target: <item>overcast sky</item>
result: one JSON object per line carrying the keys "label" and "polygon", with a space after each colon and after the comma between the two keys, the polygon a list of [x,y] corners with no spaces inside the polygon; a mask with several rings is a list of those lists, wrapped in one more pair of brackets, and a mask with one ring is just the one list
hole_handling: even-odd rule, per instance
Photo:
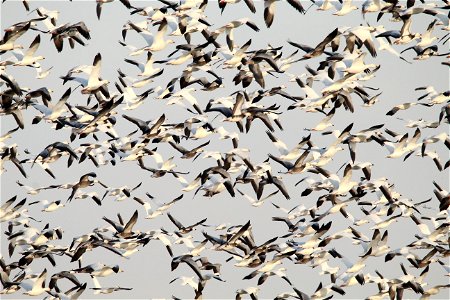
{"label": "overcast sky", "polygon": [[[71,50],[67,42],[62,53],[57,52],[48,34],[41,34],[41,44],[36,54],[47,57],[41,64],[44,69],[54,66],[49,76],[42,80],[35,79],[35,70],[27,67],[8,68],[8,72],[24,87],[35,89],[45,86],[53,90],[52,101],[57,101],[68,87],[75,87],[75,83],[62,84],[61,76],[74,66],[91,64],[96,53],[102,53],[101,76],[113,83],[118,81],[118,69],[133,77],[139,72],[137,68],[124,62],[130,52],[119,44],[122,26],[129,20],[140,21],[143,17],[130,14],[119,1],[104,5],[101,20],[97,20],[94,2],[31,1],[31,10],[40,6],[60,12],[58,23],[85,21],[92,37],[85,47],[77,45]],[[380,101],[368,109],[357,96],[353,96],[354,114],[340,108],[333,119],[335,129],[342,129],[354,122],[352,133],[379,123],[402,134],[408,132],[412,136],[415,129],[405,128],[405,122],[395,118],[437,120],[440,107],[418,106],[389,118],[385,113],[397,104],[415,101],[422,93],[413,90],[417,87],[431,85],[438,91],[448,90],[448,68],[440,64],[441,60],[434,58],[409,64],[388,53],[379,51],[377,58],[367,57],[367,61],[381,64],[381,68],[366,85],[380,90],[368,90],[371,95],[381,92]],[[29,177],[25,179],[9,161],[4,164],[6,172],[2,174],[1,197],[6,200],[17,194],[19,199],[27,197],[29,202],[47,200],[66,200],[71,190],[48,190],[34,196],[28,195],[16,184],[16,180],[33,187],[77,182],[81,175],[94,170],[102,182],[111,187],[143,185],[132,194],[143,199],[147,191],[161,202],[166,202],[182,194],[182,187],[173,176],[167,175],[161,178],[152,178],[150,173],[139,168],[136,162],[120,162],[115,167],[110,164],[97,168],[88,160],[80,164],[76,162],[68,169],[66,156],[50,166],[57,178],[53,180],[41,167],[25,165]],[[250,16],[261,30],[256,33],[246,26],[235,30],[235,43],[241,45],[252,38],[251,50],[274,46],[283,46],[283,57],[295,51],[287,40],[314,46],[336,27],[348,26],[353,27],[365,23],[359,10],[341,18],[312,8],[304,16],[285,3],[278,3],[274,22],[270,30],[264,25],[262,1],[255,1],[257,12],[253,16],[244,4],[228,5],[222,16],[216,3],[212,0],[205,12],[213,30],[235,19]],[[292,199],[288,201],[279,193],[259,207],[254,207],[242,196],[231,197],[225,192],[210,198],[189,192],[170,209],[170,213],[186,225],[205,218],[210,225],[226,224],[239,225],[251,221],[256,244],[286,233],[286,225],[271,220],[272,216],[283,216],[270,202],[289,208],[302,204],[309,208],[317,201],[318,193],[300,197],[307,184],[293,185],[310,173],[283,177]],[[132,287],[134,290],[107,295],[93,295],[92,290],[86,290],[82,298],[169,298],[173,295],[190,299],[193,295],[191,288],[180,286],[180,281],[169,285],[170,280],[178,276],[194,276],[193,271],[183,264],[175,272],[170,271],[170,257],[160,241],[153,241],[126,260],[102,248],[83,255],[82,265],[98,262],[120,265],[125,272],[98,280],[104,286]],[[107,224],[100,218],[104,216],[114,219],[118,212],[127,220],[137,208],[141,217],[134,228],[144,232],[163,227],[171,231],[175,229],[165,214],[153,220],[144,219],[145,210],[131,198],[119,202],[108,196],[100,208],[90,199],[77,199],[54,213],[42,213],[40,205],[29,206],[29,214],[42,222],[30,222],[34,227],[41,228],[46,224],[64,229],[63,239],[51,243],[65,246],[75,237]],[[416,202],[433,197],[430,205],[434,210],[424,210],[424,215],[433,216],[439,203],[432,192],[434,180],[448,190],[449,180],[447,171],[439,172],[430,158],[412,156],[405,162],[401,159],[386,159],[388,151],[375,143],[357,145],[357,160],[374,162],[372,178],[387,177],[401,195]],[[31,107],[24,113],[25,129],[17,131],[7,144],[18,143],[20,159],[33,158],[48,145],[57,141],[69,141],[70,130],[54,131],[51,123],[30,124],[38,112]],[[222,264],[221,277],[227,282],[209,281],[204,292],[204,298],[234,298],[236,289],[256,286],[256,279],[247,282],[241,279],[253,270],[233,266],[234,261],[226,262],[228,255],[207,249],[203,254],[211,261]],[[283,131],[277,129],[274,134],[291,147],[310,133],[303,129],[314,127],[324,116],[319,113],[307,113],[300,109],[285,111],[291,100],[273,96],[264,104],[281,104]],[[145,120],[155,120],[164,113],[168,123],[182,122],[193,115],[177,105],[167,106],[163,100],[156,100],[152,94],[137,110],[128,111],[118,110],[116,129],[121,137],[137,128],[119,116],[124,113]],[[252,163],[262,163],[269,153],[280,154],[266,136],[264,124],[255,120],[249,133],[240,135],[239,147],[249,149]],[[320,269],[284,261],[288,276],[296,287],[311,295],[320,282],[330,284],[329,276],[319,275]],[[175,155],[176,170],[190,173],[184,177],[190,182],[204,169],[216,163],[212,159],[182,160],[179,153],[166,144],[154,144],[165,159]],[[419,231],[411,218],[403,218],[389,227],[389,246],[393,249],[408,245]],[[224,78],[224,87],[211,92],[197,91],[195,95],[203,109],[211,99],[226,96],[241,88],[233,85],[233,72],[223,70],[219,67],[216,72]],[[397,258],[386,265],[382,256],[368,259],[365,271],[374,274],[375,268],[388,278],[402,276],[400,262],[410,265],[404,258]],[[7,1],[1,5],[1,28],[30,18],[20,1]],[[261,286],[259,298],[273,298],[279,293],[292,290],[285,281],[274,277]],[[30,266],[36,274],[46,267],[50,274],[77,267],[66,257],[56,257],[57,265],[54,269],[47,261],[36,261]],[[182,142],[187,149],[211,139],[206,151],[228,151],[233,148],[230,140],[221,141],[216,133],[205,140]],[[347,239],[335,241],[334,248],[354,262],[364,250]],[[298,86],[283,74],[276,78],[266,76],[266,89],[284,84],[292,95],[303,95]],[[346,288],[345,298],[360,298],[377,293],[376,284]],[[147,87],[163,86],[185,69],[185,65],[165,67],[164,74]],[[429,286],[449,283],[439,265],[433,264],[427,279]],[[334,172],[350,159],[347,149],[338,153],[326,169]],[[424,32],[433,18],[419,15],[414,17],[412,31]],[[326,220],[333,220],[332,233],[347,228],[352,223],[340,214]],[[289,72],[298,75],[305,73],[305,64],[317,69],[320,58],[293,65]],[[334,137],[312,133],[312,139],[321,148],[333,143]],[[78,89],[70,97],[69,104],[86,105],[86,97]],[[144,41],[135,31],[129,31],[126,43],[138,46],[144,45]],[[16,126],[12,116],[1,117],[1,134]],[[18,41],[27,48],[38,33],[30,30]],[[220,115],[211,122],[214,127],[224,126],[228,131],[237,131],[235,124],[222,123]],[[430,146],[438,152],[443,163],[448,160],[448,153],[443,144]],[[445,124],[436,129],[422,129],[422,136],[430,136],[449,129]],[[387,30],[400,28],[401,24],[392,22],[385,16],[380,22]],[[155,60],[163,60],[176,48],[171,44],[165,51],[155,53]],[[191,233],[196,241],[203,240],[201,229],[218,236],[211,228],[201,228]],[[94,141],[91,136],[71,143],[72,148]],[[136,6],[161,5],[152,1],[131,1]],[[348,210],[360,219],[364,216],[353,203]],[[2,233],[1,254],[7,257],[7,243]],[[186,246],[173,246],[175,255],[185,253]],[[242,191],[254,196],[251,186],[238,186]],[[80,275],[80,281],[92,286],[90,276]],[[273,174],[285,170],[272,161]],[[376,15],[367,15],[369,24],[376,24]],[[96,186],[89,189],[103,195],[104,188]],[[26,297],[17,293],[3,298],[16,299]],[[370,225],[359,229],[371,237]],[[254,82],[247,90],[251,92],[261,88]],[[193,43],[203,41],[197,32],[193,37]],[[145,63],[145,54],[132,59]],[[146,165],[155,166],[151,157],[145,159]],[[185,43],[181,37],[174,37],[175,43]],[[345,267],[336,260],[329,265]],[[5,258],[8,263],[19,257],[16,252],[12,259]],[[405,57],[412,61],[412,53],[405,53]],[[101,140],[109,139],[105,134],[99,134]],[[416,276],[420,271],[407,268]],[[417,297],[408,290],[406,297]],[[10,54],[4,54],[1,59],[6,60]],[[30,151],[29,157],[24,152],[25,148]],[[211,121],[216,114],[208,114]],[[437,297],[446,298],[445,292]],[[436,29],[438,36],[444,35]],[[111,92],[116,89],[110,84]]]}

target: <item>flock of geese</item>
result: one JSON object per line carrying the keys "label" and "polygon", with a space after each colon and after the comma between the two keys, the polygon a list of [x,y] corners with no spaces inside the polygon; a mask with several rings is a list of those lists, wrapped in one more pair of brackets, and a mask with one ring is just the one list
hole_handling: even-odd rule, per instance
{"label": "flock of geese", "polygon": [[[450,287],[447,276],[440,285],[428,285],[427,274],[439,269],[449,275],[449,218],[450,192],[444,189],[447,182],[437,182],[425,174],[423,179],[431,189],[427,200],[407,198],[397,191],[390,178],[372,178],[373,162],[358,160],[358,149],[369,146],[386,156],[384,162],[421,160],[434,165],[439,172],[447,172],[450,164],[447,153],[449,149],[450,91],[427,86],[414,87],[417,98],[392,108],[385,114],[391,118],[408,116],[406,110],[435,109],[438,113],[433,120],[401,120],[407,129],[397,133],[382,123],[358,130],[353,123],[339,129],[333,123],[334,116],[345,111],[356,114],[383,101],[382,91],[367,84],[382,68],[376,56],[384,51],[398,61],[399,67],[422,60],[440,60],[439,68],[449,68],[450,3],[446,1],[351,0],[333,1],[265,0],[261,3],[250,0],[187,0],[183,1],[159,0],[144,8],[142,1],[119,0],[133,21],[124,22],[118,47],[125,47],[130,54],[123,61],[137,68],[132,76],[119,70],[116,78],[103,72],[101,52],[59,75],[62,81],[47,87],[39,87],[39,81],[57,70],[47,64],[40,48],[42,43],[53,43],[56,51],[80,53],[92,37],[91,30],[83,21],[63,24],[58,19],[60,12],[33,6],[33,2],[23,1],[25,21],[6,25],[0,47],[1,119],[13,118],[16,124],[0,137],[1,171],[6,176],[17,176],[17,187],[7,189],[25,192],[29,196],[8,195],[1,204],[2,243],[9,249],[0,259],[1,294],[14,294],[44,297],[48,299],[76,299],[88,293],[132,295],[132,287],[102,286],[98,279],[123,272],[122,266],[98,262],[87,264],[81,259],[86,252],[108,249],[115,256],[129,258],[140,249],[160,242],[167,250],[172,271],[184,265],[185,276],[176,277],[169,283],[189,286],[193,292],[187,297],[198,299],[208,295],[208,282],[227,282],[220,266],[225,265],[248,270],[240,288],[232,292],[237,299],[248,297],[256,300],[260,290],[273,284],[285,286],[285,292],[272,297],[276,299],[328,299],[345,295],[347,288],[356,285],[375,286],[377,293],[364,295],[369,299],[401,299],[405,291],[425,300]],[[250,202],[256,212],[262,204],[276,209],[271,226],[281,226],[285,233],[257,243],[258,229],[252,223],[212,225],[215,221],[201,216],[192,225],[170,211],[191,192],[209,197],[220,194]],[[306,35],[297,35],[280,46],[252,47],[252,40],[241,43],[236,37],[242,30],[255,35],[262,26],[270,27],[283,17],[276,12],[276,6],[287,6],[294,11],[299,23],[304,15],[330,10],[333,15],[362,14],[360,27],[336,27],[316,44],[308,44]],[[92,199],[91,205],[100,206],[112,198],[136,207],[132,216],[103,216],[94,230],[70,238],[71,244],[61,244],[65,230],[28,213],[31,207],[39,206],[46,221],[51,222],[51,212],[69,208],[78,199]],[[149,174],[136,186],[113,187],[92,171],[68,183],[60,183],[52,165],[66,159],[68,173],[83,165],[93,169],[132,163]],[[18,144],[7,144],[15,134],[39,123],[46,123],[46,136],[58,131],[67,137],[67,141],[55,141],[36,154]],[[283,128],[300,125],[281,122],[283,114],[290,112],[302,117],[306,112],[324,116],[318,124],[301,124],[305,134],[296,140],[282,141],[279,136]],[[266,131],[267,142],[272,144],[264,161],[253,159],[250,149],[240,147],[240,138],[262,129]],[[142,182],[170,177],[179,197],[156,204],[153,193],[143,189]],[[416,231],[404,233],[411,237],[410,243],[396,249],[390,246],[389,229],[394,222],[415,222]],[[324,279],[315,290],[291,279],[288,272],[295,272],[296,263],[312,268]],[[205,9],[218,9],[224,16],[233,4],[250,15],[220,26],[209,21]],[[140,119],[135,112],[152,102],[181,106],[187,117],[146,111],[147,119]],[[390,278],[379,271],[365,272],[365,265],[375,261],[403,271],[402,277]],[[42,176],[50,176],[54,185],[34,187],[28,174],[34,166],[42,168]],[[335,246],[339,239],[348,241],[359,254],[359,260],[352,262]],[[173,226],[167,229],[146,228],[138,219],[168,218]],[[65,258],[68,268],[52,274],[41,263],[56,265],[56,256]],[[96,0],[96,14],[100,21],[108,11],[111,0]],[[66,199],[41,200],[39,193],[63,190]],[[10,75],[14,69],[25,73],[35,69],[36,79],[20,80]],[[412,28],[416,18],[428,19],[429,25],[416,33]],[[370,13],[386,21],[387,26],[368,23]],[[135,129],[129,134],[119,134],[118,124],[125,124]],[[179,170],[176,164],[182,160],[190,161],[191,170]],[[170,67],[174,78],[167,83],[160,80]],[[228,147],[214,148],[214,140],[229,140]],[[225,85],[235,91],[224,97],[217,96]],[[140,44],[132,45],[128,40],[131,35],[143,37]],[[303,73],[292,73],[292,67],[306,63]],[[251,17],[262,8],[264,12],[264,22]],[[268,198],[277,198],[290,207],[268,202]],[[209,166],[197,173],[197,159]],[[336,171],[330,168],[332,161],[343,166]],[[30,45],[22,43],[24,35],[33,39]],[[323,136],[333,139],[330,144],[322,144]],[[315,205],[305,206],[305,199],[313,199]],[[428,135],[430,127],[443,133]],[[342,230],[335,229],[340,223],[349,224]],[[196,96],[200,92],[209,94],[208,98]],[[296,182],[295,186],[287,183],[288,178]]]}

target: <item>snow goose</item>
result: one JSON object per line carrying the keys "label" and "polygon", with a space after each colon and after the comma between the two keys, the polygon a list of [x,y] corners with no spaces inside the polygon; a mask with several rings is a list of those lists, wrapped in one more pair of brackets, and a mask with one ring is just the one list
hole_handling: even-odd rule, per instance
{"label": "snow goose", "polygon": [[90,94],[94,93],[99,90],[103,86],[108,84],[110,82],[107,80],[100,80],[100,74],[101,62],[102,58],[100,53],[99,53],[94,57],[93,67],[88,80],[87,85],[80,91],[84,94]]}

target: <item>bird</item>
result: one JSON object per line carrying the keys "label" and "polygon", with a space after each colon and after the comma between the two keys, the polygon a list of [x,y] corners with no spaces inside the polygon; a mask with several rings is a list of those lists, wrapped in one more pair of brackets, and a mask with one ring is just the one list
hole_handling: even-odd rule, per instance
{"label": "bird", "polygon": [[303,57],[303,59],[308,59],[322,55],[323,53],[330,54],[332,54],[330,52],[326,52],[325,49],[328,44],[331,43],[332,47],[336,46],[333,46],[334,40],[340,36],[340,33],[337,27],[335,30],[334,30],[323,40],[314,48],[310,47],[306,45],[296,43],[289,40],[288,39],[288,43],[295,47],[296,47],[306,52],[306,53]]}
{"label": "bird", "polygon": [[17,157],[18,154],[17,149],[17,144],[14,144],[10,146],[12,147],[8,147],[2,154],[1,160],[10,160],[17,168],[20,172],[26,179],[27,176],[27,172],[26,174],[25,170],[22,165],[22,161],[20,161]]}
{"label": "bird", "polygon": [[27,24],[16,29],[17,30],[12,30],[6,31],[5,35],[4,36],[0,45],[0,54],[2,54],[8,51],[16,49],[23,49],[23,46],[15,43],[17,39],[21,37],[23,35],[29,30],[31,26],[31,22],[27,22]]}
{"label": "bird", "polygon": [[100,74],[101,62],[102,58],[100,53],[97,53],[97,54],[94,59],[92,70],[90,74],[89,79],[86,84],[81,91],[84,94],[90,94],[95,92],[101,88],[105,85],[106,85],[110,82],[107,80],[100,80],[99,78]]}
{"label": "bird", "polygon": [[76,194],[79,189],[87,187],[97,183],[101,184],[103,187],[107,187],[102,183],[98,180],[92,180],[89,178],[93,178],[97,177],[96,173],[92,172],[88,173],[87,173],[80,177],[79,181],[71,187],[72,191],[68,199],[67,198],[67,202],[69,202],[74,198]]}
{"label": "bird", "polygon": [[167,215],[172,223],[178,228],[178,232],[179,232],[182,234],[186,234],[190,232],[195,229],[196,226],[203,225],[207,220],[207,218],[205,218],[199,221],[192,225],[188,226],[184,226],[169,213],[167,213]]}
{"label": "bird", "polygon": [[44,269],[36,279],[32,285],[22,282],[20,283],[20,287],[26,290],[25,295],[34,296],[38,296],[50,290],[48,287],[45,287],[45,282],[47,273],[47,269]]}
{"label": "bird", "polygon": [[91,276],[100,277],[105,277],[115,273],[123,272],[122,268],[121,270],[119,266],[120,265],[109,266],[99,263],[95,263],[97,264],[91,264],[81,268],[71,270],[70,272],[77,273],[87,273],[91,275]]}
{"label": "bird", "polygon": [[246,25],[253,30],[257,32],[261,31],[260,30],[254,22],[249,18],[242,18],[230,22],[216,30],[215,32],[220,33],[224,31],[228,34],[226,35],[227,43],[227,44],[230,51],[233,51],[234,47],[234,30],[239,27],[243,25]]}
{"label": "bird", "polygon": [[140,63],[136,61],[128,59],[124,59],[124,61],[137,67],[138,67],[141,72],[141,73],[137,75],[143,77],[148,77],[153,75],[157,73],[163,69],[159,68],[153,68],[154,60],[152,52],[147,52],[147,60],[145,64]]}
{"label": "bird", "polygon": [[[277,0],[264,0],[264,18],[267,28],[271,27],[272,24],[274,19],[275,9],[275,4]],[[288,0],[287,2],[294,8],[299,12],[304,14],[306,12],[302,5],[300,1],[296,0]]]}
{"label": "bird", "polygon": [[[223,12],[227,4],[234,4],[239,2],[242,0],[219,0],[218,3],[220,10],[221,8],[221,12],[223,15]],[[253,0],[244,0],[245,3],[252,13],[256,13],[256,9]]]}
{"label": "bird", "polygon": [[46,58],[43,56],[38,56],[34,57],[33,55],[37,50],[40,44],[40,35],[37,35],[36,37],[30,45],[29,49],[26,51],[25,55],[23,55],[18,52],[13,53],[15,54],[18,60],[19,61],[13,65],[17,66],[29,66],[34,65],[40,60],[42,60]]}
{"label": "bird", "polygon": [[53,202],[49,202],[48,200],[44,200],[43,202],[42,200],[42,204],[44,204],[44,208],[41,210],[44,212],[53,212],[60,208],[65,206],[65,205],[61,203],[61,200],[57,200]]}
{"label": "bird", "polygon": [[106,287],[101,287],[100,283],[99,283],[97,278],[94,276],[91,277],[94,284],[94,287],[89,289],[95,290],[94,291],[94,294],[110,294],[119,291],[128,291],[132,290],[132,288],[124,287],[120,287],[118,286],[114,287],[110,287],[104,288]]}
{"label": "bird", "polygon": [[[96,6],[96,10],[97,18],[100,20],[102,9],[102,7],[104,3],[112,2],[115,0],[96,0],[97,4]],[[128,9],[134,8],[130,3],[128,0],[120,0],[121,3]]]}
{"label": "bird", "polygon": [[210,141],[204,143],[190,150],[188,150],[181,146],[173,142],[169,141],[169,143],[171,146],[182,154],[184,154],[180,157],[186,159],[195,158],[193,159],[194,161],[203,150],[203,147],[209,145]]}
{"label": "bird", "polygon": [[69,43],[72,49],[74,48],[76,42],[84,47],[86,45],[84,41],[80,38],[80,35],[89,41],[91,39],[90,30],[83,21],[79,22],[74,24],[67,23],[50,29],[49,30],[52,36],[51,38],[58,52],[62,52],[64,45],[64,38],[69,38]]}
{"label": "bird", "polygon": [[242,295],[248,294],[252,300],[257,299],[257,293],[259,292],[259,288],[257,287],[247,287],[249,288],[242,289],[238,289],[236,292],[236,299],[241,300],[239,299],[243,299],[242,298],[241,294]]}
{"label": "bird", "polygon": [[120,224],[105,217],[103,217],[103,221],[104,220],[113,226],[116,231],[118,236],[126,238],[132,236],[133,234],[133,228],[136,223],[138,219],[138,211],[136,210],[133,214],[129,221],[124,225]]}
{"label": "bird", "polygon": [[332,14],[338,16],[343,16],[349,13],[354,10],[357,10],[358,8],[357,6],[353,5],[352,4],[352,0],[343,0],[340,8],[336,8],[339,9],[339,10]]}
{"label": "bird", "polygon": [[164,49],[170,44],[174,43],[174,41],[170,39],[164,40],[164,36],[166,32],[168,27],[168,23],[166,18],[165,18],[160,21],[159,22],[159,26],[157,34],[156,34],[152,44],[148,47],[145,47],[144,50],[154,52],[160,51]]}

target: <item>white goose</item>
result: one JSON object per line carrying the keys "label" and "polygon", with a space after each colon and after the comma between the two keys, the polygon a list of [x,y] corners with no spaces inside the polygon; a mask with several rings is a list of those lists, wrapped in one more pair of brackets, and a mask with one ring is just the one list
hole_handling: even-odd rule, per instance
{"label": "white goose", "polygon": [[158,31],[150,47],[145,47],[144,50],[149,51],[155,52],[163,50],[170,44],[174,43],[174,41],[170,39],[164,39],[164,37],[167,31],[168,25],[167,21],[165,18],[160,21]]}
{"label": "white goose", "polygon": [[99,53],[95,56],[94,60],[93,67],[88,80],[87,85],[80,91],[84,94],[90,94],[95,92],[104,85],[109,84],[109,80],[99,80],[101,64],[101,60],[102,58],[100,53]]}
{"label": "white goose", "polygon": [[31,296],[38,296],[48,291],[50,291],[49,287],[45,287],[45,282],[47,273],[47,269],[44,269],[43,271],[37,278],[34,282],[33,285],[23,282],[19,283],[21,284],[19,285],[27,291],[23,293],[26,295]]}
{"label": "white goose", "polygon": [[28,66],[32,65],[40,60],[44,60],[46,58],[43,56],[33,56],[34,54],[37,50],[40,44],[40,35],[37,35],[36,37],[31,44],[29,48],[25,53],[25,55],[23,55],[23,53],[18,51],[14,51],[13,53],[16,57],[19,61],[13,65],[16,66]]}

